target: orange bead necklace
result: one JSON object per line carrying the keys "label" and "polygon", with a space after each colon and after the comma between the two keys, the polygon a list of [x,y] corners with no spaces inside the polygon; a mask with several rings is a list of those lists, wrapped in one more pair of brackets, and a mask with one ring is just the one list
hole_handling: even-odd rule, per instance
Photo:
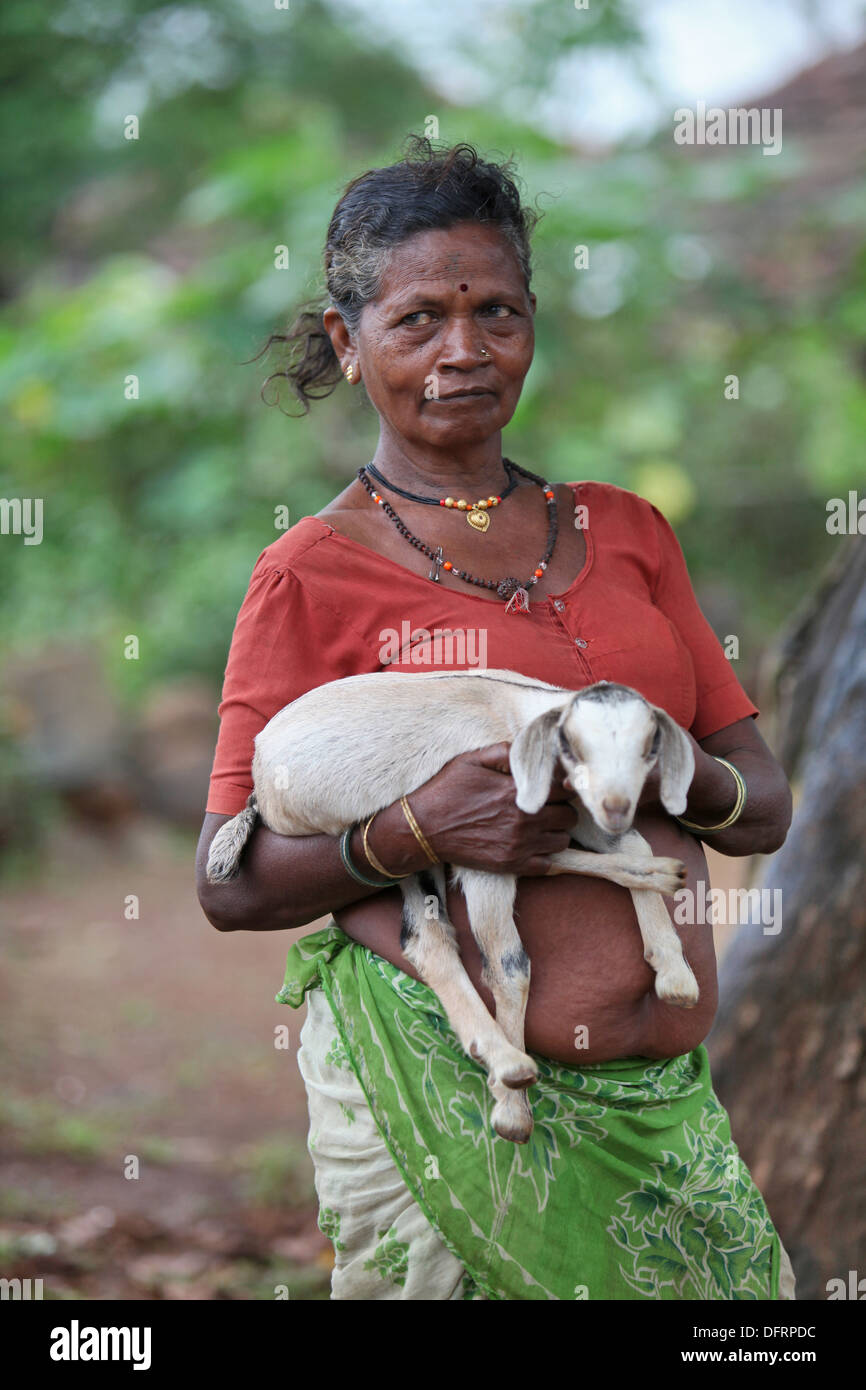
{"label": "orange bead necklace", "polygon": [[[406,540],[434,561],[428,577],[435,582],[439,582],[441,569],[468,583],[493,590],[506,601],[506,612],[529,612],[529,589],[542,578],[554,551],[558,530],[558,517],[554,491],[548,482],[508,460],[504,460],[508,468],[540,486],[543,490],[548,509],[548,529],[547,544],[544,555],[523,585],[513,575],[500,580],[482,579],[458,568],[450,561],[444,559],[442,545],[438,546],[435,551],[412,533],[388,502],[376,491],[367,475],[371,465],[360,468],[357,476],[375,503],[383,509]],[[433,500],[420,498],[416,500],[427,501]]]}

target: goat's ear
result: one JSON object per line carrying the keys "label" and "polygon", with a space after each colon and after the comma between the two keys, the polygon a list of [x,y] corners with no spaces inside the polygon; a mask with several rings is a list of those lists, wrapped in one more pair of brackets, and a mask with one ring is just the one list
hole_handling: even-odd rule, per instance
{"label": "goat's ear", "polygon": [[552,709],[535,718],[520,731],[511,744],[510,755],[510,768],[517,788],[516,803],[521,810],[528,813],[536,813],[546,801],[550,790],[557,755],[556,730],[561,713],[561,709]]}
{"label": "goat's ear", "polygon": [[695,766],[694,754],[690,741],[684,731],[667,712],[657,707],[653,707],[661,736],[658,758],[660,773],[660,799],[666,810],[673,815],[681,815],[686,808],[687,794],[693,778]]}

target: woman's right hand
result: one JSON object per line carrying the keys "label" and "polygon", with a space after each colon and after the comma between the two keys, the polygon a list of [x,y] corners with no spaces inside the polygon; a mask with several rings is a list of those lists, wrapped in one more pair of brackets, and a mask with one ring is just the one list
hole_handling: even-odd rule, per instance
{"label": "woman's right hand", "polygon": [[550,856],[568,847],[578,814],[568,800],[576,795],[573,790],[564,788],[562,770],[556,770],[547,802],[535,815],[523,812],[516,805],[516,786],[509,767],[509,742],[500,742],[453,758],[426,783],[411,793],[408,800],[419,826],[441,862],[479,870],[523,876],[541,876],[549,872]]}
{"label": "woman's right hand", "polygon": [[[455,757],[426,783],[409,794],[409,804],[420,828],[442,863],[518,876],[542,876],[549,870],[549,856],[567,847],[577,816],[560,775],[554,777],[548,803],[531,816],[516,808],[516,787],[508,766],[509,743],[498,743]],[[207,813],[202,828],[196,864],[199,901],[208,920],[221,931],[294,929],[384,891],[372,882],[368,887],[350,878],[342,862],[336,836],[324,834],[298,837],[281,836],[259,824],[254,831],[234,881],[211,886],[205,873],[213,835],[232,818],[226,814]],[[378,812],[368,827],[368,844],[392,875],[416,873],[430,865],[398,801]],[[356,828],[350,843],[351,860],[362,872],[366,864],[361,827]],[[384,890],[400,902],[395,886]]]}

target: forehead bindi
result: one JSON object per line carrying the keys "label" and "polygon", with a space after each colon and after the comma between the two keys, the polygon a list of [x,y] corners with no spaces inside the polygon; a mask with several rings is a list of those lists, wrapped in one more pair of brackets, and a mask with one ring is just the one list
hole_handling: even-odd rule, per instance
{"label": "forehead bindi", "polygon": [[378,298],[365,306],[364,317],[385,321],[422,307],[445,309],[452,303],[482,302],[507,296],[524,297],[527,290],[513,246],[486,226],[472,226],[468,232],[435,230],[421,232],[392,248]]}

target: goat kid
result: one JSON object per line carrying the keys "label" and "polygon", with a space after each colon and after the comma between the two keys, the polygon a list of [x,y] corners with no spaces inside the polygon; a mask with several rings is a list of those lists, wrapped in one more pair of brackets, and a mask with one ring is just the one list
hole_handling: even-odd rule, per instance
{"label": "goat kid", "polygon": [[[206,878],[215,885],[237,875],[241,854],[258,818],[275,833],[291,836],[337,835],[425,783],[453,757],[501,741],[511,742],[509,761],[519,809],[535,814],[547,800],[557,759],[564,765],[577,817],[571,839],[580,846],[553,855],[550,874],[574,873],[605,878],[630,889],[647,961],[656,972],[655,993],[665,1003],[691,1008],[698,1000],[698,987],[660,893],[672,894],[685,883],[686,869],[680,860],[656,856],[631,824],[646,777],[658,762],[661,802],[671,815],[684,812],[695,760],[688,737],[670,716],[631,688],[603,681],[576,692],[509,671],[492,669],[442,673],[371,673],[341,679],[313,689],[278,712],[255,738],[253,790],[245,809],[219,829],[210,846]],[[423,981],[436,993],[465,1052],[485,1066],[494,1101],[492,1123],[499,1136],[520,1144],[529,1140],[533,1120],[525,1090],[537,1079],[537,1067],[524,1048],[524,1022],[531,966],[513,919],[516,877],[452,865],[451,885],[463,891],[470,925],[483,961],[482,978],[495,999],[496,1019],[492,1018],[462,965],[455,930],[447,915],[445,866],[438,865],[399,881],[403,897],[401,948]],[[437,904],[432,917],[426,907],[432,898]]]}

